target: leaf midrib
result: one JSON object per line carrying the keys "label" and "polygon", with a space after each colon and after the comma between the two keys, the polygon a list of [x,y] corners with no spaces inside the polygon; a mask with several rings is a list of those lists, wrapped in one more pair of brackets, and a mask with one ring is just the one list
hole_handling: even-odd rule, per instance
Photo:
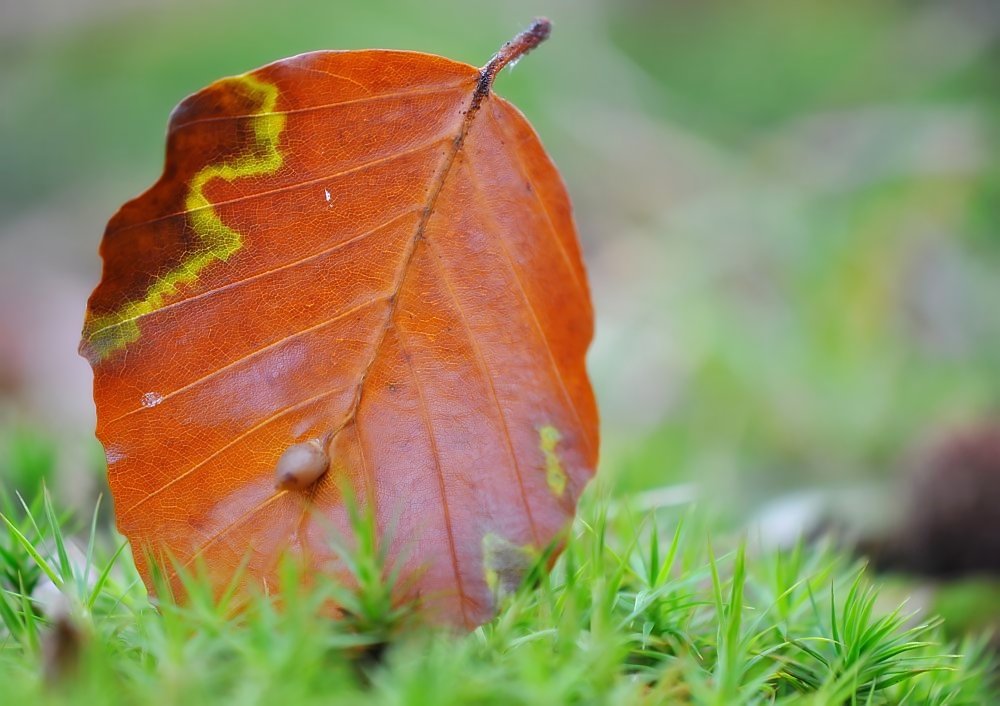
{"label": "leaf midrib", "polygon": [[[389,304],[382,330],[372,350],[371,356],[359,379],[356,395],[343,421],[331,436],[331,443],[346,428],[355,421],[364,395],[365,383],[379,356],[389,330],[393,327],[400,294],[405,286],[417,248],[435,211],[440,196],[479,110],[481,103],[489,94],[492,77],[484,69],[480,73],[456,134],[430,186],[423,213],[414,230],[401,261],[396,282],[389,296]],[[440,492],[450,556],[463,622],[469,623],[465,602],[467,597],[460,570],[444,479],[425,401],[412,363],[408,362],[414,383],[417,387],[422,416],[431,445]],[[301,526],[307,519],[308,513],[304,511],[300,521],[300,537]],[[357,442],[362,445],[360,434]]]}

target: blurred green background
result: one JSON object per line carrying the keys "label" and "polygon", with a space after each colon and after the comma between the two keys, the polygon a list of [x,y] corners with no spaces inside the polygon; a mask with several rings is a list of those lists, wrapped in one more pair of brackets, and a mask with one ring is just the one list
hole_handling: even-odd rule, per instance
{"label": "blurred green background", "polygon": [[97,248],[104,224],[119,204],[150,185],[160,171],[167,115],[181,98],[217,78],[311,49],[381,47],[426,50],[478,65],[538,13],[554,21],[553,39],[498,80],[497,91],[514,101],[535,125],[569,185],[592,279],[599,324],[590,363],[601,406],[604,440],[601,472],[621,493],[687,482],[738,514],[794,491],[886,487],[907,450],[941,430],[995,413],[1000,397],[1000,6],[991,2],[595,1],[541,0],[494,3],[443,0],[342,2],[318,0],[261,3],[230,0],[0,0],[0,441],[0,481],[27,482],[34,469],[52,469],[61,495],[89,507],[101,476],[101,453],[92,437],[89,367],[75,353],[86,297],[100,275]]}

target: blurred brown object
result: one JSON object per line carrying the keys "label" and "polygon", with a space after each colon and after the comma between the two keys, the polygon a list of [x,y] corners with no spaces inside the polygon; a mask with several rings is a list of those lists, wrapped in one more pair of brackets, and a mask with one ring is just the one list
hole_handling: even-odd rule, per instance
{"label": "blurred brown object", "polygon": [[908,461],[901,495],[904,505],[903,521],[886,539],[862,543],[861,548],[879,569],[902,571],[942,578],[954,578],[971,574],[1000,574],[1000,429],[1000,418],[955,429],[915,452]]}
{"label": "blurred brown object", "polygon": [[69,614],[61,614],[52,619],[51,627],[44,634],[42,642],[43,662],[43,675],[47,683],[56,685],[64,682],[75,674],[79,667],[85,640],[85,633]]}

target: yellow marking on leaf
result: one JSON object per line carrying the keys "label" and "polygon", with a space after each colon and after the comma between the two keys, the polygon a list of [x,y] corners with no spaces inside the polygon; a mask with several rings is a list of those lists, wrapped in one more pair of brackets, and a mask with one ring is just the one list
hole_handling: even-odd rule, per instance
{"label": "yellow marking on leaf", "polygon": [[258,100],[257,116],[252,118],[255,143],[251,152],[221,163],[207,165],[194,175],[189,185],[185,203],[190,225],[201,242],[200,247],[192,252],[175,267],[156,279],[149,287],[142,299],[128,302],[112,313],[87,318],[83,336],[98,361],[138,339],[140,332],[137,320],[163,307],[181,286],[195,281],[204,269],[215,261],[225,262],[243,246],[241,235],[224,223],[204,192],[208,183],[217,178],[230,182],[242,178],[274,174],[282,165],[283,157],[278,148],[278,142],[285,125],[285,115],[274,114],[279,93],[278,88],[249,74],[225,79],[234,84],[234,89],[246,92],[250,97]]}
{"label": "yellow marking on leaf", "polygon": [[561,433],[553,426],[547,425],[539,428],[540,448],[546,461],[546,481],[553,494],[560,497],[564,494],[567,482],[567,476],[556,450],[556,446],[562,438]]}
{"label": "yellow marking on leaf", "polygon": [[481,541],[482,557],[485,582],[496,599],[500,599],[515,592],[526,574],[538,559],[538,552],[530,545],[519,546],[494,533],[485,533]]}

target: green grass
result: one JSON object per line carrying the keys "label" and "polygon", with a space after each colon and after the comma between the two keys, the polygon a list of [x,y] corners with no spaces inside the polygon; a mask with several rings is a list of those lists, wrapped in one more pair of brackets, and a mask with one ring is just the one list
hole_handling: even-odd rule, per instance
{"label": "green grass", "polygon": [[[67,533],[64,519],[45,491],[28,503],[5,493],[0,541],[0,679],[6,704],[353,704],[560,704],[564,703],[819,704],[982,704],[994,702],[987,655],[980,641],[944,644],[937,621],[883,606],[863,569],[818,546],[766,554],[750,553],[739,540],[708,540],[708,524],[695,508],[635,512],[593,490],[584,501],[563,555],[550,571],[537,566],[492,622],[467,635],[422,624],[417,613],[390,600],[392,572],[376,547],[369,520],[357,512],[349,561],[356,585],[349,587],[313,581],[307,590],[295,566],[284,567],[284,587],[273,596],[242,599],[234,589],[215,597],[196,576],[185,576],[188,601],[150,600],[121,541],[102,528],[97,511],[84,534]],[[328,617],[331,601],[347,608],[340,618]]]}

